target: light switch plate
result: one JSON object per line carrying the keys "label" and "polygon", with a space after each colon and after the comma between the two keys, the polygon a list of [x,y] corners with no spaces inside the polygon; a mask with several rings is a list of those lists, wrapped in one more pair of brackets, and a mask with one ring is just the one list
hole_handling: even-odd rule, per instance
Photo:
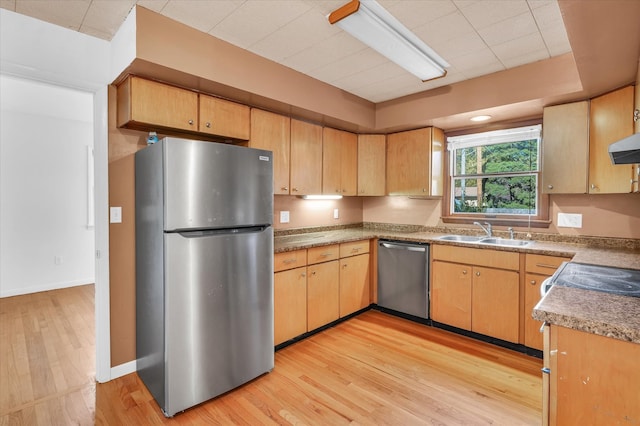
{"label": "light switch plate", "polygon": [[339,208],[338,210],[337,208],[333,210],[333,218],[335,219],[339,219]]}
{"label": "light switch plate", "polygon": [[561,227],[578,228],[582,228],[582,214],[578,214],[558,213],[557,227]]}
{"label": "light switch plate", "polygon": [[120,207],[110,207],[110,223],[122,223],[122,208]]}
{"label": "light switch plate", "polygon": [[280,223],[289,223],[290,219],[289,211],[281,211],[280,214]]}

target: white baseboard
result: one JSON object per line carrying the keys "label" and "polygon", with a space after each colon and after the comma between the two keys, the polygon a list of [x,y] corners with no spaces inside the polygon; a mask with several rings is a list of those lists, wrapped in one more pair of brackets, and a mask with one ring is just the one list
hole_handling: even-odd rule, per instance
{"label": "white baseboard", "polygon": [[0,289],[0,298],[10,297],[15,296],[34,293],[38,292],[54,290],[78,286],[92,284],[96,281],[94,277],[83,279],[64,282],[50,283],[8,290]]}
{"label": "white baseboard", "polygon": [[111,380],[116,379],[125,375],[132,373],[136,371],[136,360],[131,361],[111,368]]}

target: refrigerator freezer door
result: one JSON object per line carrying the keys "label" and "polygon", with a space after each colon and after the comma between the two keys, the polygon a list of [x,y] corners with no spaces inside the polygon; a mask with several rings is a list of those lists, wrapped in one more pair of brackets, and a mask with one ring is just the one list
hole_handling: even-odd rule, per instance
{"label": "refrigerator freezer door", "polygon": [[165,138],[160,142],[164,148],[164,197],[165,219],[164,229],[168,231],[190,229],[230,228],[241,226],[273,224],[272,152],[226,144],[171,138]]}
{"label": "refrigerator freezer door", "polygon": [[162,408],[169,416],[234,388],[274,368],[273,316],[273,231],[270,226],[259,232],[217,233],[213,232],[165,234],[166,266],[165,296],[166,358],[166,406]]}

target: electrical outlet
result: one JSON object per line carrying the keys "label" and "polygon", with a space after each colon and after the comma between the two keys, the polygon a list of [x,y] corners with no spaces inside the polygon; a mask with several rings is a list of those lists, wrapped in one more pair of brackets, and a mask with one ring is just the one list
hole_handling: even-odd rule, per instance
{"label": "electrical outlet", "polygon": [[63,263],[63,259],[62,256],[57,255],[59,256],[54,256],[54,264],[57,265],[61,265]]}
{"label": "electrical outlet", "polygon": [[582,214],[576,214],[558,213],[557,227],[561,227],[578,228],[582,228]]}
{"label": "electrical outlet", "polygon": [[122,208],[120,207],[110,207],[110,223],[122,223]]}
{"label": "electrical outlet", "polygon": [[281,211],[280,214],[280,223],[289,223],[290,219],[290,212],[288,211]]}
{"label": "electrical outlet", "polygon": [[333,210],[333,218],[335,219],[339,219],[339,208],[338,210],[337,208]]}

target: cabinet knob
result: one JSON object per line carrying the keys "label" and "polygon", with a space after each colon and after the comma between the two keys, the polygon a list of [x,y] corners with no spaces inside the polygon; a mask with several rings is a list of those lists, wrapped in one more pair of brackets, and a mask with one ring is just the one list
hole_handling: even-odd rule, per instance
{"label": "cabinet knob", "polygon": [[316,275],[316,271],[313,271],[311,275]]}
{"label": "cabinet knob", "polygon": [[293,189],[292,187],[292,191],[294,192],[297,192],[298,190],[298,189],[294,187]]}
{"label": "cabinet knob", "polygon": [[348,265],[347,264],[343,264],[343,268],[347,268]]}
{"label": "cabinet knob", "polygon": [[209,122],[208,122],[204,125],[208,128],[212,127],[211,126],[211,123]]}
{"label": "cabinet knob", "polygon": [[591,184],[591,189],[597,189],[597,186],[595,184]]}
{"label": "cabinet knob", "polygon": [[194,121],[195,120],[190,119],[188,122],[189,125],[193,125]]}
{"label": "cabinet knob", "polygon": [[476,276],[480,276],[480,272],[479,271],[475,273]]}
{"label": "cabinet knob", "polygon": [[553,185],[549,184],[548,187],[548,189],[553,189]]}
{"label": "cabinet knob", "polygon": [[363,189],[359,192],[362,194],[366,193],[365,192],[365,190]]}
{"label": "cabinet knob", "polygon": [[464,275],[468,274],[467,273],[467,270],[463,270],[462,273]]}
{"label": "cabinet knob", "polygon": [[530,283],[531,285],[535,285],[536,283],[536,281],[535,280],[531,280]]}
{"label": "cabinet knob", "polygon": [[302,273],[301,276],[302,277],[306,277],[306,273]]}
{"label": "cabinet knob", "polygon": [[423,187],[422,192],[427,192],[427,190],[428,189],[424,188]]}
{"label": "cabinet knob", "polygon": [[286,187],[281,187],[281,190],[288,191],[288,187],[284,186]]}

